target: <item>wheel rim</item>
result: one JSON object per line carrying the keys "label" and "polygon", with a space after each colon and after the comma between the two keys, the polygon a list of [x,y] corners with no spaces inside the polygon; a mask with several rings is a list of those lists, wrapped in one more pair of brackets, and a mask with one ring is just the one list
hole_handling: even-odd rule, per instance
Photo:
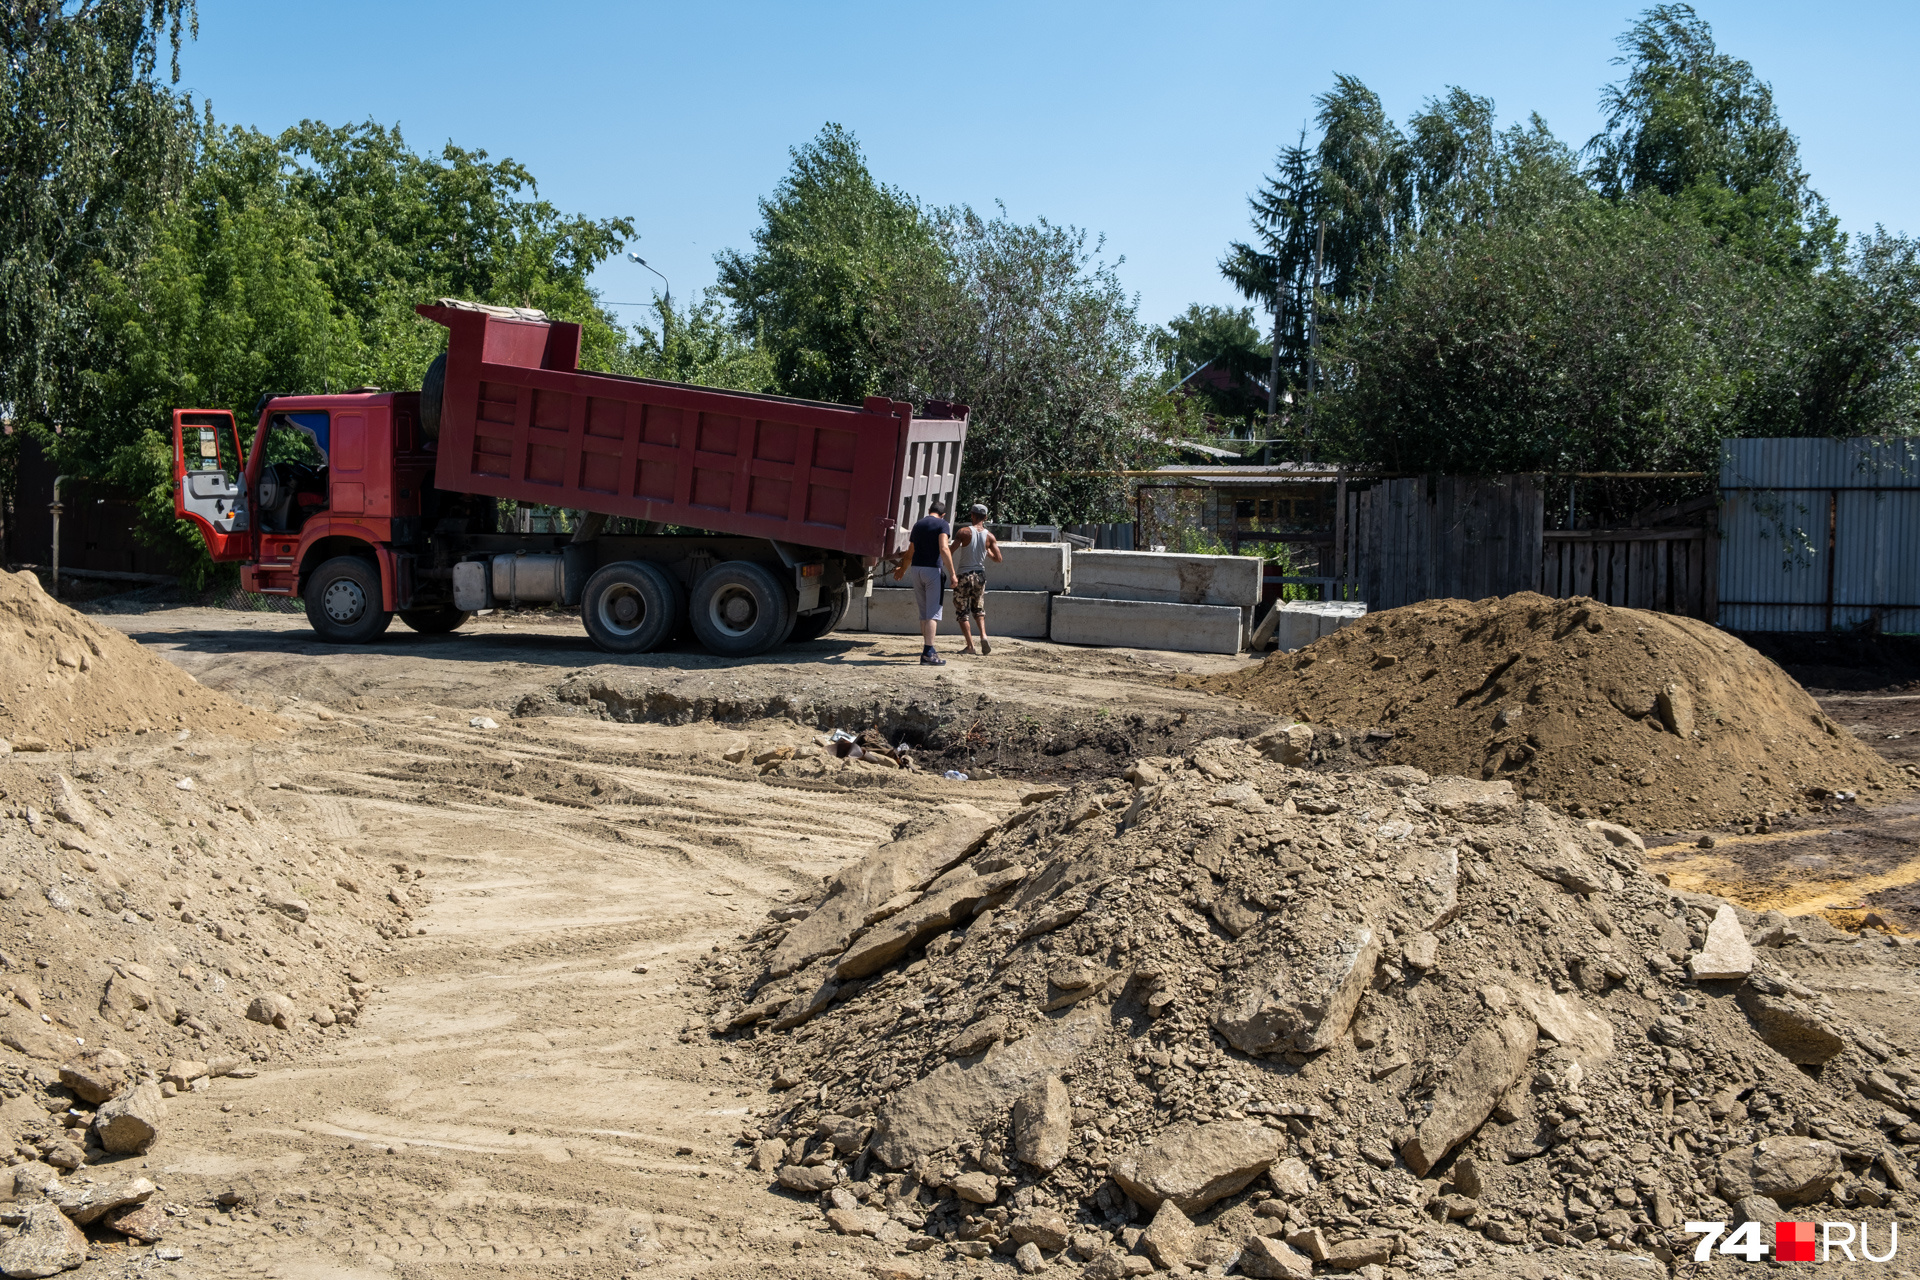
{"label": "wheel rim", "polygon": [[338,578],[327,585],[322,598],[323,609],[329,619],[336,624],[346,625],[358,620],[365,612],[367,604],[366,594],[358,583],[349,578]]}
{"label": "wheel rim", "polygon": [[612,586],[601,594],[596,610],[601,626],[610,633],[628,638],[637,633],[646,624],[647,608],[644,598],[638,590],[631,585],[620,583]]}
{"label": "wheel rim", "polygon": [[713,593],[708,604],[709,621],[719,633],[734,638],[746,637],[758,622],[759,602],[752,592],[744,586],[730,584]]}

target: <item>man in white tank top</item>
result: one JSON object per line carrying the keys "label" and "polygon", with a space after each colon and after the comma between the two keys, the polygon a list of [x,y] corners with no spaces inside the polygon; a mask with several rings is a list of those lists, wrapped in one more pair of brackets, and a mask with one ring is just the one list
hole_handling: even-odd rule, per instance
{"label": "man in white tank top", "polygon": [[[957,617],[965,639],[965,653],[991,654],[991,647],[985,631],[985,566],[987,562],[1004,562],[996,537],[986,528],[988,509],[978,502],[969,509],[969,524],[961,528],[953,540],[953,560],[956,579],[953,595]],[[979,631],[979,649],[974,646],[974,627]]]}

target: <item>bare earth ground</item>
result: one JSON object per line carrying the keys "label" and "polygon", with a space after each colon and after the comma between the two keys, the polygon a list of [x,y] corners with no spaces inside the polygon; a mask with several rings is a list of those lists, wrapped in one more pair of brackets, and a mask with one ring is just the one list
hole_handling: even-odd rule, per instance
{"label": "bare earth ground", "polygon": [[[398,626],[377,645],[349,651],[317,645],[299,616],[172,608],[105,618],[212,686],[302,725],[286,744],[233,746],[225,763],[235,792],[270,772],[281,747],[301,752],[286,780],[328,792],[332,839],[425,870],[435,898],[372,976],[381,990],[350,1035],[172,1102],[169,1129],[147,1160],[164,1201],[187,1208],[165,1243],[185,1256],[165,1265],[152,1252],[107,1246],[79,1275],[352,1277],[499,1275],[852,1276],[894,1255],[876,1242],[832,1235],[814,1202],[769,1187],[734,1143],[749,1112],[772,1102],[757,1061],[728,1061],[692,1017],[691,961],[929,808],[960,800],[998,814],[1013,809],[1028,778],[1099,769],[1253,717],[1218,697],[1166,687],[1166,676],[1230,671],[1246,660],[998,641],[994,656],[923,670],[908,637],[837,637],[730,666],[690,649],[609,665],[571,619],[482,621],[450,637],[419,637]],[[831,691],[848,709],[922,699],[952,715],[977,709],[964,750],[947,742],[937,764],[998,770],[997,779],[954,784],[933,771],[824,782],[773,777],[720,759],[729,747],[804,743],[811,731],[778,717],[735,723],[624,723],[554,695],[601,680],[759,708],[795,691]],[[1731,896],[1757,873],[1798,909],[1853,905],[1918,881],[1913,806],[1731,840],[1711,850],[1676,843],[1651,864]],[[1915,1009],[1914,973],[1887,967],[1875,946],[1845,971],[1802,973],[1846,1011],[1896,1026]],[[1013,1275],[1004,1259],[970,1262],[939,1249],[912,1259],[930,1275]],[[1920,730],[1920,702],[1872,704],[1871,727],[1880,734]],[[566,785],[569,769],[588,768],[615,786],[600,797]],[[1845,843],[1863,826],[1876,854],[1862,864]],[[1790,888],[1809,878],[1800,858],[1820,858],[1819,893]],[[1867,723],[1845,704],[1823,703],[1842,724]],[[546,789],[512,784],[522,773],[552,781]]]}
{"label": "bare earth ground", "polygon": [[[604,663],[572,620],[480,624],[449,637],[419,637],[397,626],[380,644],[353,651],[319,646],[297,616],[187,609],[107,618],[213,687],[301,722],[299,772],[279,775],[339,797],[337,840],[426,870],[435,901],[415,914],[426,934],[401,941],[373,977],[382,989],[352,1035],[301,1059],[173,1101],[169,1131],[147,1161],[165,1200],[191,1209],[167,1243],[185,1254],[165,1272],[180,1277],[531,1274],[606,1278],[631,1274],[844,1275],[891,1252],[826,1232],[817,1205],[768,1188],[735,1145],[745,1113],[770,1101],[756,1064],[724,1062],[702,1029],[691,1035],[683,965],[930,807],[960,799],[998,814],[1017,806],[1020,781],[947,782],[935,775],[876,775],[857,789],[801,787],[719,759],[728,746],[806,742],[809,733],[789,721],[671,726],[507,714],[523,698]],[[1205,712],[1215,700],[1150,684],[1140,677],[1215,670],[1239,660],[999,642],[993,658],[920,669],[912,639],[859,636],[788,649],[771,659],[727,668],[692,650],[621,665],[655,680],[764,693],[821,678],[911,696],[939,687],[1027,706],[1038,719]],[[516,760],[524,771],[586,767],[615,783],[613,804],[578,795],[514,796],[502,780]],[[228,763],[237,791],[249,766],[270,773],[275,748],[236,749]],[[152,1253],[104,1248],[95,1268],[150,1273]],[[213,1203],[228,1190],[246,1198],[237,1210]],[[502,728],[469,728],[484,713]]]}

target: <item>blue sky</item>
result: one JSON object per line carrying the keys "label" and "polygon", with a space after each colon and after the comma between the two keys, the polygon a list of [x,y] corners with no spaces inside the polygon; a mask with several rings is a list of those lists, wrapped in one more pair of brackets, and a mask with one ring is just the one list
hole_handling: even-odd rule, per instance
{"label": "blue sky", "polygon": [[[568,212],[632,216],[643,237],[634,247],[667,275],[679,300],[712,283],[715,252],[748,245],[758,199],[779,181],[792,148],[832,119],[855,131],[877,176],[933,204],[1003,202],[1012,217],[1072,223],[1101,236],[1146,319],[1159,323],[1193,302],[1236,303],[1215,265],[1226,244],[1246,231],[1245,200],[1337,71],[1360,76],[1400,120],[1452,83],[1494,98],[1504,122],[1537,110],[1563,139],[1577,145],[1599,128],[1598,90],[1614,76],[1615,39],[1642,6],[1515,3],[1151,6],[1125,3],[773,4],[507,3],[503,0],[346,0],[306,5],[200,0],[200,39],[183,53],[183,86],[211,101],[220,120],[274,131],[302,119],[397,122],[418,150],[453,141],[525,162],[547,196]],[[1698,3],[1723,49],[1752,61],[1801,141],[1804,163],[1848,230],[1920,231],[1920,115],[1913,110],[1911,54],[1920,44],[1920,5],[1717,3]],[[604,266],[594,281],[609,301],[645,303],[659,280],[625,261]]]}

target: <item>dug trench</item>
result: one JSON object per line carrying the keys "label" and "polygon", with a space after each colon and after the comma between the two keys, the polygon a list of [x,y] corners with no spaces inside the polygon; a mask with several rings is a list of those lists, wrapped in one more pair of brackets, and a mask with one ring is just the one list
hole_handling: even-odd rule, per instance
{"label": "dug trench", "polygon": [[[1050,1270],[1127,1269],[1176,1244],[1096,1174],[1177,1124],[1251,1123],[1285,1143],[1313,1185],[1290,1195],[1264,1177],[1192,1212],[1186,1264],[1215,1262],[1246,1221],[1319,1232],[1332,1258],[1393,1274],[1644,1274],[1653,1189],[1607,1185],[1628,1150],[1584,1152],[1576,1136],[1510,1167],[1490,1145],[1478,1211],[1439,1223],[1430,1205],[1468,1207],[1455,1150],[1433,1191],[1376,1162],[1415,1117],[1394,1071],[1370,1078],[1417,1030],[1399,989],[1364,992],[1353,1022],[1382,1038],[1332,1052],[1333,1075],[1256,1093],[1245,1051],[1216,1037],[1204,988],[1231,937],[1232,893],[1281,892],[1240,880],[1235,842],[1220,877],[1170,840],[1147,869],[1120,826],[1139,786],[1116,775],[1142,759],[1181,785],[1253,786],[1255,802],[1301,810],[1292,777],[1327,779],[1236,748],[1270,717],[1166,683],[1238,662],[997,643],[994,662],[921,671],[908,641],[823,641],[800,660],[721,667],[689,654],[609,669],[565,621],[435,640],[398,633],[358,654],[309,646],[296,618],[186,610],[114,618],[153,651],[288,731],[269,742],[195,733],[200,797],[245,799],[277,780],[315,814],[286,835],[360,866],[408,866],[409,935],[362,938],[369,991],[351,1029],[264,1036],[252,1078],[227,1074],[171,1100],[162,1138],[141,1159],[169,1228],[155,1251],[123,1246],[97,1228],[87,1274],[151,1269],[160,1249],[176,1275],[562,1274],[980,1274],[1033,1243]],[[1631,914],[1606,946],[1576,893],[1525,868],[1520,839],[1487,840],[1434,804],[1432,824],[1494,888],[1461,887],[1462,910],[1495,930],[1570,922],[1592,954],[1523,948],[1542,968],[1500,982],[1498,958],[1440,931],[1434,969],[1416,969],[1425,942],[1395,929],[1391,966],[1463,1031],[1548,991],[1586,1001],[1625,1033],[1584,1090],[1562,1042],[1543,1038],[1521,1114],[1489,1137],[1535,1140],[1548,1114],[1601,1127],[1633,1097],[1679,1116],[1658,1134],[1668,1204],[1717,1187],[1722,1165],[1768,1134],[1834,1143],[1847,1216],[1878,1221],[1904,1209],[1903,1166],[1859,1159],[1869,1137],[1906,1156],[1881,1114],[1905,1102],[1847,1089],[1870,1065],[1904,1092],[1900,1030],[1914,1005],[1906,948],[1788,929],[1763,948],[1763,976],[1847,1041],[1829,1064],[1775,1079],[1731,989],[1676,1008],[1672,975],[1612,979],[1598,951],[1633,959],[1646,921]],[[826,881],[885,847],[924,845],[957,823],[1044,836],[1073,861],[1129,859],[1121,877],[1168,899],[1155,949],[1184,948],[1155,988],[1078,981],[1110,959],[1081,948],[1121,897],[1023,940],[982,915],[890,961],[803,1023],[724,1025],[749,1006],[764,948],[823,901]],[[897,1168],[838,1149],[875,1118],[864,1085],[937,1072],[957,1003],[942,986],[987,966],[958,1030],[1077,995],[1041,1019],[1097,1013],[1106,1024],[1077,1071],[1070,1067],[1066,1155],[1041,1179],[1007,1153],[1011,1130]],[[1623,877],[1618,902],[1665,914],[1651,945],[1688,955],[1711,928],[1713,906],[1629,877],[1633,856],[1596,845],[1585,856]],[[807,754],[823,727],[863,725],[923,757],[912,773]],[[1513,1204],[1550,1167],[1594,1214],[1536,1221]],[[1374,824],[1421,793],[1343,768]],[[1303,893],[1327,892],[1318,827],[1340,847],[1353,804],[1316,817]],[[1636,1253],[1553,1244],[1616,1212]],[[62,761],[107,775],[143,762],[110,740]],[[1076,1228],[1056,1238],[1010,1225],[1051,1207]],[[788,1163],[832,1175],[832,1187],[796,1192],[779,1178]],[[1018,1041],[1006,1023],[960,1070]],[[1652,1043],[1643,1030],[1656,1007],[1675,1024]],[[1209,816],[1249,821],[1248,810],[1207,803]],[[1204,756],[1241,781],[1214,779],[1192,757]]]}

